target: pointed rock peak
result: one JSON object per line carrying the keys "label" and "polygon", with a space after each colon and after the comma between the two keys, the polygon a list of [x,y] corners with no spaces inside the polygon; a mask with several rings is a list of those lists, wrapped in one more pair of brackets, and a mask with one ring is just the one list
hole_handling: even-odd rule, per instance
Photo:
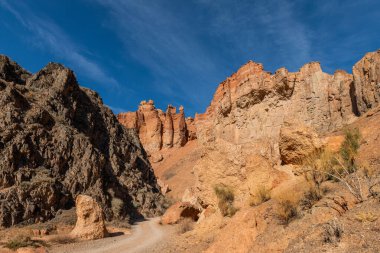
{"label": "pointed rock peak", "polygon": [[0,79],[11,82],[15,82],[21,84],[25,84],[27,77],[28,79],[31,75],[30,73],[21,67],[15,62],[10,59],[6,56],[4,55],[0,55]]}
{"label": "pointed rock peak", "polygon": [[322,68],[321,67],[320,62],[310,62],[304,65],[300,68],[299,72],[304,73],[309,73],[322,72]]}
{"label": "pointed rock peak", "polygon": [[334,76],[349,75],[350,75],[347,71],[343,70],[338,70],[340,69],[336,70],[334,73]]}
{"label": "pointed rock peak", "polygon": [[275,75],[280,75],[278,74],[285,75],[289,72],[288,69],[284,68],[286,67],[282,67],[280,68],[275,71]]}
{"label": "pointed rock peak", "polygon": [[181,105],[179,108],[180,113],[183,113],[184,111],[184,107]]}
{"label": "pointed rock peak", "polygon": [[176,114],[176,107],[172,106],[174,105],[169,104],[167,108],[166,113],[172,114]]}
{"label": "pointed rock peak", "polygon": [[260,73],[264,71],[263,65],[261,63],[257,63],[251,60],[247,62],[247,63],[240,67],[236,74],[238,75],[242,75],[250,73]]}
{"label": "pointed rock peak", "polygon": [[147,111],[151,110],[155,110],[156,108],[155,109],[154,101],[152,100],[147,100],[149,101],[144,100],[142,101],[141,101],[139,106],[139,110]]}
{"label": "pointed rock peak", "polygon": [[79,88],[76,78],[72,70],[69,69],[60,64],[51,62],[47,64],[44,68],[39,71],[27,80],[27,86],[38,89],[49,89],[54,88],[66,94],[74,90]]}

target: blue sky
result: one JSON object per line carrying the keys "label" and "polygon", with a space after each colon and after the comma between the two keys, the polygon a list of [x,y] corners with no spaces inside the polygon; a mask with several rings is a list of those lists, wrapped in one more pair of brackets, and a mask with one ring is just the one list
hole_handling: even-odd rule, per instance
{"label": "blue sky", "polygon": [[352,65],[366,53],[380,48],[380,0],[319,1],[285,0],[189,0],[185,1],[169,0],[69,0],[62,1],[42,0],[0,0],[0,53],[9,56],[29,71],[35,72],[51,61],[62,63],[74,70],[81,85],[98,91],[106,104],[115,112],[135,110],[141,100],[153,99],[157,107],[165,109],[168,104],[183,105],[188,116],[204,112],[209,103],[218,84],[249,60],[263,63],[266,70],[273,72],[283,66],[294,72],[307,62],[320,61],[324,71],[331,73],[337,68],[351,72]]}

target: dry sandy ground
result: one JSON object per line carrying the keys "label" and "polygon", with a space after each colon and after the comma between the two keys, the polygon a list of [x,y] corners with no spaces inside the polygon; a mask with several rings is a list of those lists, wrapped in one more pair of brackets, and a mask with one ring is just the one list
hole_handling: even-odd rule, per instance
{"label": "dry sandy ground", "polygon": [[132,226],[132,233],[133,234],[107,238],[99,240],[82,242],[60,246],[53,247],[49,252],[56,253],[111,253],[119,252],[138,253],[145,253],[152,252],[160,243],[169,239],[174,232],[173,227],[167,226],[163,226],[159,224],[159,218],[155,218],[141,222],[140,222]]}

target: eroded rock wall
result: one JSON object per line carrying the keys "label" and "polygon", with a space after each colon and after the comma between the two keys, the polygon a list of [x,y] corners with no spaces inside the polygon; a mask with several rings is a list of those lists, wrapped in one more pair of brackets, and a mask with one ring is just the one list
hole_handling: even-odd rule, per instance
{"label": "eroded rock wall", "polygon": [[[86,194],[95,198],[100,204],[107,219],[126,216],[150,216],[161,213],[163,199],[158,187],[155,176],[137,135],[134,131],[123,128],[111,111],[104,105],[98,94],[91,90],[79,86],[73,72],[59,64],[50,63],[36,74],[32,75],[4,56],[0,56],[0,222],[0,226],[8,227],[21,222],[34,223],[53,218],[58,210],[73,207],[76,195]],[[119,203],[118,208],[113,205]]]}
{"label": "eroded rock wall", "polygon": [[[291,122],[296,121],[321,135],[341,128],[357,120],[358,116],[379,104],[380,88],[380,51],[368,54],[353,67],[353,75],[341,70],[337,71],[332,75],[323,72],[318,62],[312,62],[305,65],[297,72],[290,72],[282,67],[273,74],[266,72],[261,64],[250,61],[219,85],[210,104],[205,113],[196,115],[195,121],[198,143],[203,149],[204,154],[194,167],[197,183],[196,189],[201,199],[207,203],[215,204],[216,198],[212,188],[217,184],[222,183],[230,186],[238,195],[248,193],[247,185],[260,185],[266,182],[258,179],[259,174],[269,173],[270,169],[281,164],[280,147],[280,132],[285,122]],[[267,167],[266,172],[259,168],[256,162],[263,158],[272,165]],[[267,181],[284,177],[279,170],[274,170]]]}
{"label": "eroded rock wall", "polygon": [[176,108],[171,105],[168,106],[166,112],[155,108],[153,100],[142,101],[137,111],[135,112],[131,112],[121,113],[117,116],[119,121],[127,128],[136,130],[145,149],[150,155],[160,150],[175,147],[183,147],[188,141],[196,138],[194,123],[194,119],[190,118],[185,119],[184,107],[180,106],[178,114]]}

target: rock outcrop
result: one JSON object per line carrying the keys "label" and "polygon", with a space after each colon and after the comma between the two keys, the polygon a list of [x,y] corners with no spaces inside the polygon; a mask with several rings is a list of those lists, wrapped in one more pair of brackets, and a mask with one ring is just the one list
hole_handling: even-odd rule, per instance
{"label": "rock outcrop", "polygon": [[[33,223],[53,218],[58,210],[73,207],[75,198],[80,194],[87,194],[95,198],[101,206],[107,219],[111,219],[115,216],[122,217],[128,215],[133,217],[154,215],[161,212],[163,197],[160,193],[153,171],[136,133],[121,126],[111,110],[104,106],[98,94],[91,90],[79,86],[73,72],[59,64],[51,63],[34,75],[30,74],[5,56],[0,56],[0,63],[0,226],[7,227],[22,222]],[[123,202],[118,214],[113,212],[112,202],[115,197]]]}
{"label": "rock outcrop", "polygon": [[164,215],[162,216],[161,221],[162,224],[174,224],[178,223],[181,219],[185,218],[189,218],[195,221],[199,219],[200,210],[195,207],[188,202],[178,202],[168,208]]}
{"label": "rock outcrop", "polygon": [[366,112],[370,109],[375,107],[380,104],[380,49],[376,52],[371,52],[366,54],[353,68],[354,84],[352,88],[352,93],[355,94],[354,100],[353,102],[357,104],[356,109],[359,114],[362,114]]}
{"label": "rock outcrop", "polygon": [[317,134],[313,129],[302,124],[296,123],[285,122],[280,131],[279,147],[281,158],[282,164],[302,164],[304,159],[318,150],[322,148],[322,143]]}
{"label": "rock outcrop", "polygon": [[71,232],[70,235],[76,238],[91,240],[100,239],[106,237],[108,234],[107,230],[105,226],[104,218],[102,209],[99,205],[92,197],[84,195],[78,195],[76,199],[76,209],[77,219],[76,224],[74,228]]}
{"label": "rock outcrop", "polygon": [[204,114],[196,115],[195,121],[198,140],[201,145],[212,148],[216,139],[222,139],[230,143],[255,148],[258,152],[275,162],[279,162],[279,150],[278,146],[280,130],[286,120],[296,118],[301,122],[311,127],[321,134],[338,129],[356,120],[359,115],[378,105],[380,101],[380,51],[369,53],[353,67],[353,76],[339,69],[332,75],[323,72],[318,62],[312,62],[305,65],[297,72],[293,73],[283,68],[277,70],[274,74],[264,71],[262,64],[250,61],[219,85],[211,103]]}
{"label": "rock outcrop", "polygon": [[[230,186],[241,199],[247,198],[246,194],[259,185],[265,185],[271,189],[288,175],[282,174],[281,169],[275,169],[283,163],[294,163],[307,153],[319,146],[317,137],[338,129],[357,120],[358,116],[380,104],[379,98],[380,94],[380,51],[368,54],[353,67],[353,75],[341,70],[337,71],[332,75],[323,72],[318,62],[312,62],[305,65],[297,72],[289,72],[286,68],[281,68],[272,74],[264,70],[263,65],[250,61],[219,85],[212,101],[204,114],[197,114],[195,118],[196,131],[198,144],[203,150],[203,157],[194,165],[194,172],[197,178],[195,190],[205,205],[215,205],[216,201],[213,186],[220,183]],[[295,119],[304,126],[299,136],[296,130],[287,129],[286,123]],[[294,146],[299,141],[306,141],[310,136],[311,140],[307,141],[307,150],[300,151],[299,146]]]}
{"label": "rock outcrop", "polygon": [[183,107],[181,106],[178,113],[176,112],[176,108],[171,105],[169,105],[165,113],[164,111],[155,108],[153,100],[149,100],[148,102],[142,101],[137,111],[133,112],[120,113],[117,117],[121,124],[122,124],[128,129],[135,129],[138,133],[141,141],[148,154],[152,154],[162,149],[166,149],[174,147],[183,147],[188,141],[196,138],[194,120],[190,118],[185,119],[185,115]]}

